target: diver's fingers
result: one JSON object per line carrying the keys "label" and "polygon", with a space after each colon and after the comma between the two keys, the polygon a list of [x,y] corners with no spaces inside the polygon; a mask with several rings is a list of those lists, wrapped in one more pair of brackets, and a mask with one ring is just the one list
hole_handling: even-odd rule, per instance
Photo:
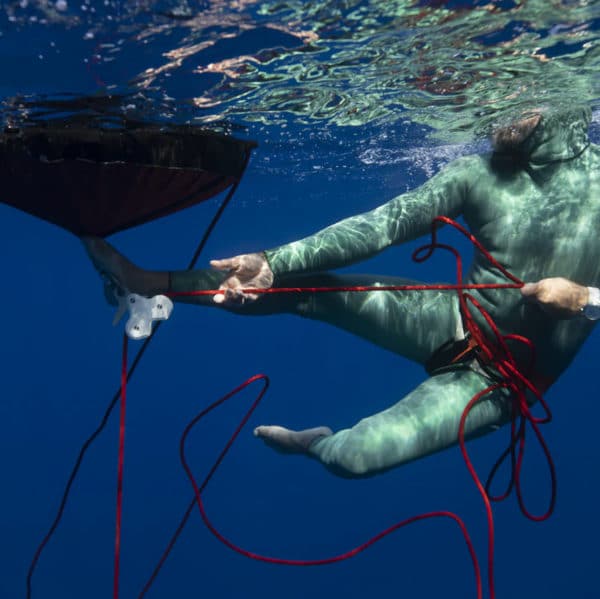
{"label": "diver's fingers", "polygon": [[[241,284],[238,278],[234,275],[229,275],[218,288],[224,292],[213,295],[213,300],[215,304],[224,304],[234,303],[232,299],[231,288],[240,287]],[[211,267],[222,272],[233,273],[239,266],[239,259],[235,257],[233,258],[215,260],[211,260],[210,263]]]}
{"label": "diver's fingers", "polygon": [[528,283],[524,284],[524,286],[520,288],[521,293],[523,296],[528,297],[534,296],[537,294],[539,287],[539,283],[537,282],[535,283]]}
{"label": "diver's fingers", "polygon": [[249,293],[247,289],[245,291],[237,290],[233,291],[234,297],[231,299],[238,304],[243,304],[254,301],[259,298],[259,294],[253,293]]}
{"label": "diver's fingers", "polygon": [[244,303],[244,294],[237,290],[226,288],[220,288],[221,292],[214,295],[213,298],[213,302],[217,304],[222,304],[232,306],[240,305]]}
{"label": "diver's fingers", "polygon": [[228,272],[237,270],[240,264],[239,257],[234,257],[232,258],[215,260],[211,260],[210,263],[211,267],[217,270],[226,271]]}
{"label": "diver's fingers", "polygon": [[218,293],[213,296],[213,301],[218,304],[224,304],[232,306],[237,306],[242,305],[249,300],[255,300],[258,296],[255,294],[248,294],[243,292],[244,287],[238,277],[234,276],[230,276],[220,285],[219,289],[222,293]]}
{"label": "diver's fingers", "polygon": [[223,290],[223,294],[216,294],[214,297],[214,301],[219,304],[224,304],[231,307],[235,307],[244,305],[251,297],[244,293],[239,289],[231,289],[227,288]]}

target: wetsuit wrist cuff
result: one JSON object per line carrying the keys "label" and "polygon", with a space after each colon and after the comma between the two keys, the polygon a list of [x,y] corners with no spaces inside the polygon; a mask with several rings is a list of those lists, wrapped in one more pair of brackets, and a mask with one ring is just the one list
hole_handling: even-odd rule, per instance
{"label": "wetsuit wrist cuff", "polygon": [[593,287],[588,287],[589,296],[587,304],[582,308],[582,314],[587,318],[591,320],[596,320],[600,319],[600,289]]}
{"label": "wetsuit wrist cuff", "polygon": [[277,273],[275,271],[273,261],[272,251],[270,250],[266,250],[262,252],[262,254],[266,261],[269,268],[275,277]]}

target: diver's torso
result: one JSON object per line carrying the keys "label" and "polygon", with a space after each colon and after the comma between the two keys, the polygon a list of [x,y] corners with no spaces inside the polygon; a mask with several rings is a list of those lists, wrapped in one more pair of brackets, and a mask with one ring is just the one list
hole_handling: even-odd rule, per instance
{"label": "diver's torso", "polygon": [[[477,167],[482,171],[470,188],[465,217],[473,233],[504,267],[527,283],[549,277],[564,277],[587,286],[600,286],[600,150],[595,146],[591,146],[578,157],[568,161],[526,169],[494,169],[486,156],[479,158]],[[489,309],[504,333],[514,332],[526,335],[536,343],[540,357],[538,364],[543,365],[548,374],[557,374],[566,367],[591,330],[592,324],[584,319],[558,320],[542,312],[539,307],[523,301],[519,291],[482,291],[480,298],[485,307]],[[481,256],[476,256],[469,279],[477,283],[505,281]]]}

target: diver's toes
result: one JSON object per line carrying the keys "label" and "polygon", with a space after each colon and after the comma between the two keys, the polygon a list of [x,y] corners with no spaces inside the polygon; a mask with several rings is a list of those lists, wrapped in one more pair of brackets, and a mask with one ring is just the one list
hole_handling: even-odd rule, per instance
{"label": "diver's toes", "polygon": [[262,438],[266,438],[270,436],[270,431],[273,427],[261,425],[261,426],[256,427],[253,432],[254,436],[257,437]]}

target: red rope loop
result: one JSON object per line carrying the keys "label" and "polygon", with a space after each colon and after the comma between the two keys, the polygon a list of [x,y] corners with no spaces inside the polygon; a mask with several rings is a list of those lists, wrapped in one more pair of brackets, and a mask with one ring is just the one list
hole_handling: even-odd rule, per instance
{"label": "red rope loop", "polygon": [[[206,512],[202,498],[202,493],[237,437],[262,399],[269,385],[269,378],[265,375],[255,375],[226,395],[203,410],[188,423],[181,437],[180,444],[180,460],[194,490],[195,501],[203,521],[211,533],[221,542],[234,551],[246,557],[267,563],[291,566],[317,566],[335,563],[351,558],[397,530],[412,523],[433,518],[449,518],[458,525],[465,540],[473,565],[476,580],[477,594],[478,599],[482,598],[481,572],[474,547],[464,523],[457,515],[446,511],[440,511],[421,514],[401,521],[387,528],[359,545],[348,551],[336,555],[318,559],[287,559],[262,555],[245,549],[236,544],[220,533],[210,520]],[[262,379],[264,386],[206,476],[201,485],[197,483],[186,456],[186,442],[194,427],[211,411],[238,393],[252,383]],[[144,595],[167,557],[173,545],[172,541],[162,557],[150,580],[146,585],[139,597]]]}
{"label": "red rope loop", "polygon": [[[423,262],[431,257],[436,249],[444,249],[455,256],[457,284],[451,285],[420,285],[296,288],[251,289],[252,293],[314,293],[347,291],[358,292],[378,291],[454,290],[458,293],[459,302],[466,328],[478,345],[479,358],[487,367],[493,366],[497,380],[472,398],[464,409],[457,434],[461,453],[485,505],[488,530],[488,588],[491,599],[495,598],[494,581],[494,528],[491,501],[506,499],[514,487],[521,511],[528,518],[538,521],[548,518],[553,511],[556,493],[556,475],[550,452],[538,426],[551,421],[551,412],[540,391],[531,379],[534,365],[534,346],[530,340],[515,334],[501,334],[489,314],[468,291],[475,289],[516,289],[523,286],[523,282],[507,270],[463,227],[448,217],[442,216],[435,218],[432,224],[431,242],[417,249],[413,254],[415,262]],[[445,517],[453,519],[459,526],[465,539],[474,567],[478,599],[482,597],[481,575],[477,557],[465,526],[455,514],[442,511],[418,515],[391,526],[362,544],[344,553],[326,558],[307,560],[291,560],[260,555],[242,548],[223,536],[211,523],[206,513],[201,496],[203,490],[265,392],[269,382],[264,375],[257,375],[198,414],[186,427],[180,442],[180,460],[194,490],[195,501],[205,524],[214,536],[231,549],[247,557],[270,563],[298,566],[310,566],[334,563],[354,556],[392,532],[411,523],[428,518]],[[193,428],[206,414],[257,379],[265,379],[265,386],[200,486],[196,482],[185,455],[185,443]],[[481,482],[466,450],[465,429],[468,416],[475,405],[487,395],[502,388],[508,390],[511,402],[510,445],[493,467],[485,486]],[[534,515],[527,508],[522,496],[521,473],[525,447],[525,433],[527,422],[531,426],[547,460],[551,478],[551,497],[548,509],[540,515]],[[463,284],[462,258],[456,249],[437,240],[437,231],[441,224],[448,224],[461,232],[510,283],[486,284]],[[492,496],[488,490],[500,465],[509,454],[511,458],[511,476],[506,490],[502,495]],[[152,576],[140,594],[140,598],[145,594],[167,557],[191,512],[192,503],[180,523]],[[520,368],[509,346],[509,342],[523,344],[531,353],[526,375]],[[527,399],[528,391],[539,401],[545,414],[541,417],[532,416]],[[216,295],[218,289],[169,294],[173,296]],[[491,340],[477,323],[472,308],[481,316],[492,332]]]}
{"label": "red rope loop", "polygon": [[[180,522],[153,572],[138,597],[142,599],[147,593],[167,559],[190,515],[193,507],[197,505],[202,519],[209,530],[218,540],[234,551],[248,558],[268,563],[291,566],[314,566],[331,564],[351,558],[400,528],[422,520],[436,518],[446,518],[455,522],[463,535],[473,566],[476,582],[477,598],[482,599],[483,595],[481,572],[476,553],[465,524],[457,515],[446,511],[431,512],[408,518],[389,527],[349,551],[336,555],[320,559],[300,560],[287,559],[261,555],[243,548],[231,541],[219,532],[210,520],[206,512],[202,498],[202,493],[243,428],[247,423],[261,401],[269,386],[269,378],[265,375],[260,374],[252,377],[204,409],[189,422],[180,438],[180,460],[194,491],[194,497]],[[198,423],[211,412],[253,383],[261,380],[264,385],[205,477],[200,485],[196,481],[186,456],[186,443],[189,436]]]}

